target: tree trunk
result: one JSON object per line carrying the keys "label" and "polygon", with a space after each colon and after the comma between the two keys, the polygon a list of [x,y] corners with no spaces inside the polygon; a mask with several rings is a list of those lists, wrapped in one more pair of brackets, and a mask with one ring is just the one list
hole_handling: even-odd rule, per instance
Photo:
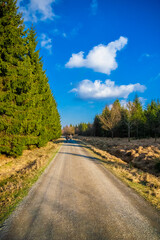
{"label": "tree trunk", "polygon": [[157,141],[156,128],[155,129],[155,143]]}
{"label": "tree trunk", "polygon": [[138,138],[138,124],[136,130],[137,140]]}
{"label": "tree trunk", "polygon": [[128,142],[130,142],[130,125],[128,125]]}
{"label": "tree trunk", "polygon": [[112,135],[112,141],[113,139],[113,131],[111,131]]}

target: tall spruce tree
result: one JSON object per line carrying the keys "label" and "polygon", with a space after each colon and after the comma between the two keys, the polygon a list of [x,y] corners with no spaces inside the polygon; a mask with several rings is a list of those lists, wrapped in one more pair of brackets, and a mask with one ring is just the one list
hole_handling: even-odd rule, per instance
{"label": "tall spruce tree", "polygon": [[15,118],[15,115],[18,109],[17,98],[20,93],[20,89],[24,84],[24,77],[23,79],[24,71],[23,58],[25,53],[24,40],[24,36],[25,34],[24,29],[23,20],[21,20],[21,15],[17,13],[16,2],[12,0],[0,1],[0,64],[0,119],[1,123],[0,128],[0,152],[10,153],[14,152],[16,143],[18,140],[17,138],[13,138],[13,135],[19,134],[21,126],[20,125],[20,119]]}
{"label": "tall spruce tree", "polygon": [[136,94],[134,101],[133,100],[132,110],[132,114],[131,121],[133,125],[135,130],[134,133],[137,139],[138,137],[139,139],[139,136],[143,133],[141,133],[144,128],[145,121],[146,121],[144,113],[141,102],[140,101],[137,95]]}
{"label": "tall spruce tree", "polygon": [[[27,36],[27,44],[26,46],[28,50],[28,56],[29,56],[32,67],[33,82],[32,93],[32,98],[31,102],[32,106],[30,109],[31,113],[30,115],[33,122],[34,121],[33,125],[34,127],[33,132],[34,134],[39,136],[38,141],[38,146],[41,146],[48,141],[56,138],[60,136],[61,132],[60,117],[57,110],[57,106],[52,94],[48,83],[48,79],[46,76],[45,71],[43,71],[43,64],[41,59],[39,56],[39,51],[36,51],[36,47],[37,43],[36,38],[36,34],[32,26]],[[36,116],[32,116],[33,113]]]}
{"label": "tall spruce tree", "polygon": [[0,152],[16,156],[21,154],[25,146],[32,145],[43,146],[48,141],[59,137],[61,132],[60,119],[55,101],[51,92],[45,72],[43,70],[43,65],[36,47],[37,43],[35,33],[32,27],[27,36],[24,30],[23,20],[21,20],[21,14],[17,13],[16,1],[12,0],[0,1],[0,72],[0,148]]}
{"label": "tall spruce tree", "polygon": [[154,137],[156,142],[156,140],[158,135],[159,135],[160,125],[160,105],[158,101],[157,102],[153,100],[152,100],[150,104],[148,104],[147,109],[145,113],[147,120],[147,127],[149,131],[150,136]]}
{"label": "tall spruce tree", "polygon": [[94,119],[93,126],[93,132],[94,136],[101,136],[99,137],[105,136],[105,132],[103,128],[102,127],[101,121],[99,117],[99,115],[96,115]]}

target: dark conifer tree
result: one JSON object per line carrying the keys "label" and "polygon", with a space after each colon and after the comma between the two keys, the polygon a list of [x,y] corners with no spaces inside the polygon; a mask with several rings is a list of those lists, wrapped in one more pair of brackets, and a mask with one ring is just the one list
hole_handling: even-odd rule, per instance
{"label": "dark conifer tree", "polygon": [[136,95],[134,100],[133,103],[132,117],[130,118],[132,118],[132,122],[134,127],[133,130],[133,134],[137,137],[135,138],[139,138],[140,135],[142,135],[142,129],[144,129],[144,125],[146,120],[144,115],[144,111],[143,110],[142,105],[137,95]]}
{"label": "dark conifer tree", "polygon": [[21,14],[17,13],[16,1],[12,0],[0,1],[0,83],[0,152],[16,156],[21,154],[25,146],[32,145],[42,146],[48,141],[59,137],[61,132],[60,119],[55,101],[52,95],[45,72],[43,70],[43,65],[36,47],[37,43],[35,33],[32,27],[27,36],[24,30],[23,20],[21,20]]}
{"label": "dark conifer tree", "polygon": [[159,134],[160,130],[160,104],[159,104],[157,100],[157,102],[153,100],[152,100],[150,104],[148,104],[147,108],[145,112],[145,113],[147,120],[147,128],[149,132],[149,135],[155,138],[155,142]]}
{"label": "dark conifer tree", "polygon": [[21,90],[25,83],[24,84],[25,79],[23,78],[24,72],[24,66],[23,64],[25,51],[24,42],[24,36],[25,34],[24,29],[23,20],[21,20],[21,15],[17,13],[16,2],[12,0],[0,1],[0,4],[0,59],[0,119],[1,123],[0,136],[0,152],[10,153],[14,152],[16,143],[18,140],[17,138],[13,138],[13,135],[16,135],[20,133],[21,129],[20,119],[18,119],[14,116],[17,114],[19,97]]}
{"label": "dark conifer tree", "polygon": [[101,137],[105,136],[105,131],[102,127],[102,124],[100,119],[98,115],[96,115],[94,119],[93,126],[93,132],[94,136],[97,136]]}
{"label": "dark conifer tree", "polygon": [[39,51],[36,51],[36,44],[37,46],[36,38],[36,34],[32,26],[29,32],[28,31],[27,40],[27,44],[26,46],[28,50],[28,54],[32,66],[33,80],[32,99],[31,104],[32,102],[32,109],[31,107],[32,114],[36,116],[31,116],[32,121],[34,121],[33,125],[34,127],[34,134],[38,135],[39,137],[38,142],[38,146],[41,146],[48,141],[56,138],[60,136],[61,132],[60,117],[57,110],[57,106],[50,89],[50,87],[48,83],[48,79],[46,76],[45,71],[43,71],[43,64],[41,59],[39,56]]}

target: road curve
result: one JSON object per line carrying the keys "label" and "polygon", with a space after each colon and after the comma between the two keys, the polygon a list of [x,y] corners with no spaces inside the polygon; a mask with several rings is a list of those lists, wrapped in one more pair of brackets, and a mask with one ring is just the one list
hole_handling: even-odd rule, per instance
{"label": "road curve", "polygon": [[160,215],[158,211],[153,208],[133,191],[114,176],[107,170],[92,156],[87,151],[74,141],[63,144],[59,152],[47,170],[31,190],[28,195],[6,222],[1,229],[0,235],[0,239],[7,240],[116,240],[155,240],[160,239]]}

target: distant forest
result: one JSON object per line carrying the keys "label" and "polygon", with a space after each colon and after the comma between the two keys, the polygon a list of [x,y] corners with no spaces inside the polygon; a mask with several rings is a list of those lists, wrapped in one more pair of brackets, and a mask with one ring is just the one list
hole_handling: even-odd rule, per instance
{"label": "distant forest", "polygon": [[14,0],[7,0],[5,1],[0,1],[0,153],[17,156],[22,154],[23,149],[29,148],[33,146],[41,147],[49,141],[58,138],[61,134],[61,130],[60,117],[58,112],[56,103],[49,86],[48,79],[43,68],[42,60],[37,49],[37,37],[33,25],[30,29],[26,29],[21,14],[17,12],[18,9]]}
{"label": "distant forest", "polygon": [[113,104],[111,108],[107,106],[103,109],[102,114],[95,116],[93,124],[87,123],[81,123],[75,126],[72,125],[64,127],[63,132],[65,134],[69,133],[74,134],[74,133],[85,136],[113,137],[128,137],[129,142],[131,138],[146,138],[150,137],[155,138],[160,137],[160,102],[152,100],[150,104],[148,104],[146,108],[143,108],[138,96],[136,96],[133,102],[128,102],[125,107],[121,105],[118,99]]}

